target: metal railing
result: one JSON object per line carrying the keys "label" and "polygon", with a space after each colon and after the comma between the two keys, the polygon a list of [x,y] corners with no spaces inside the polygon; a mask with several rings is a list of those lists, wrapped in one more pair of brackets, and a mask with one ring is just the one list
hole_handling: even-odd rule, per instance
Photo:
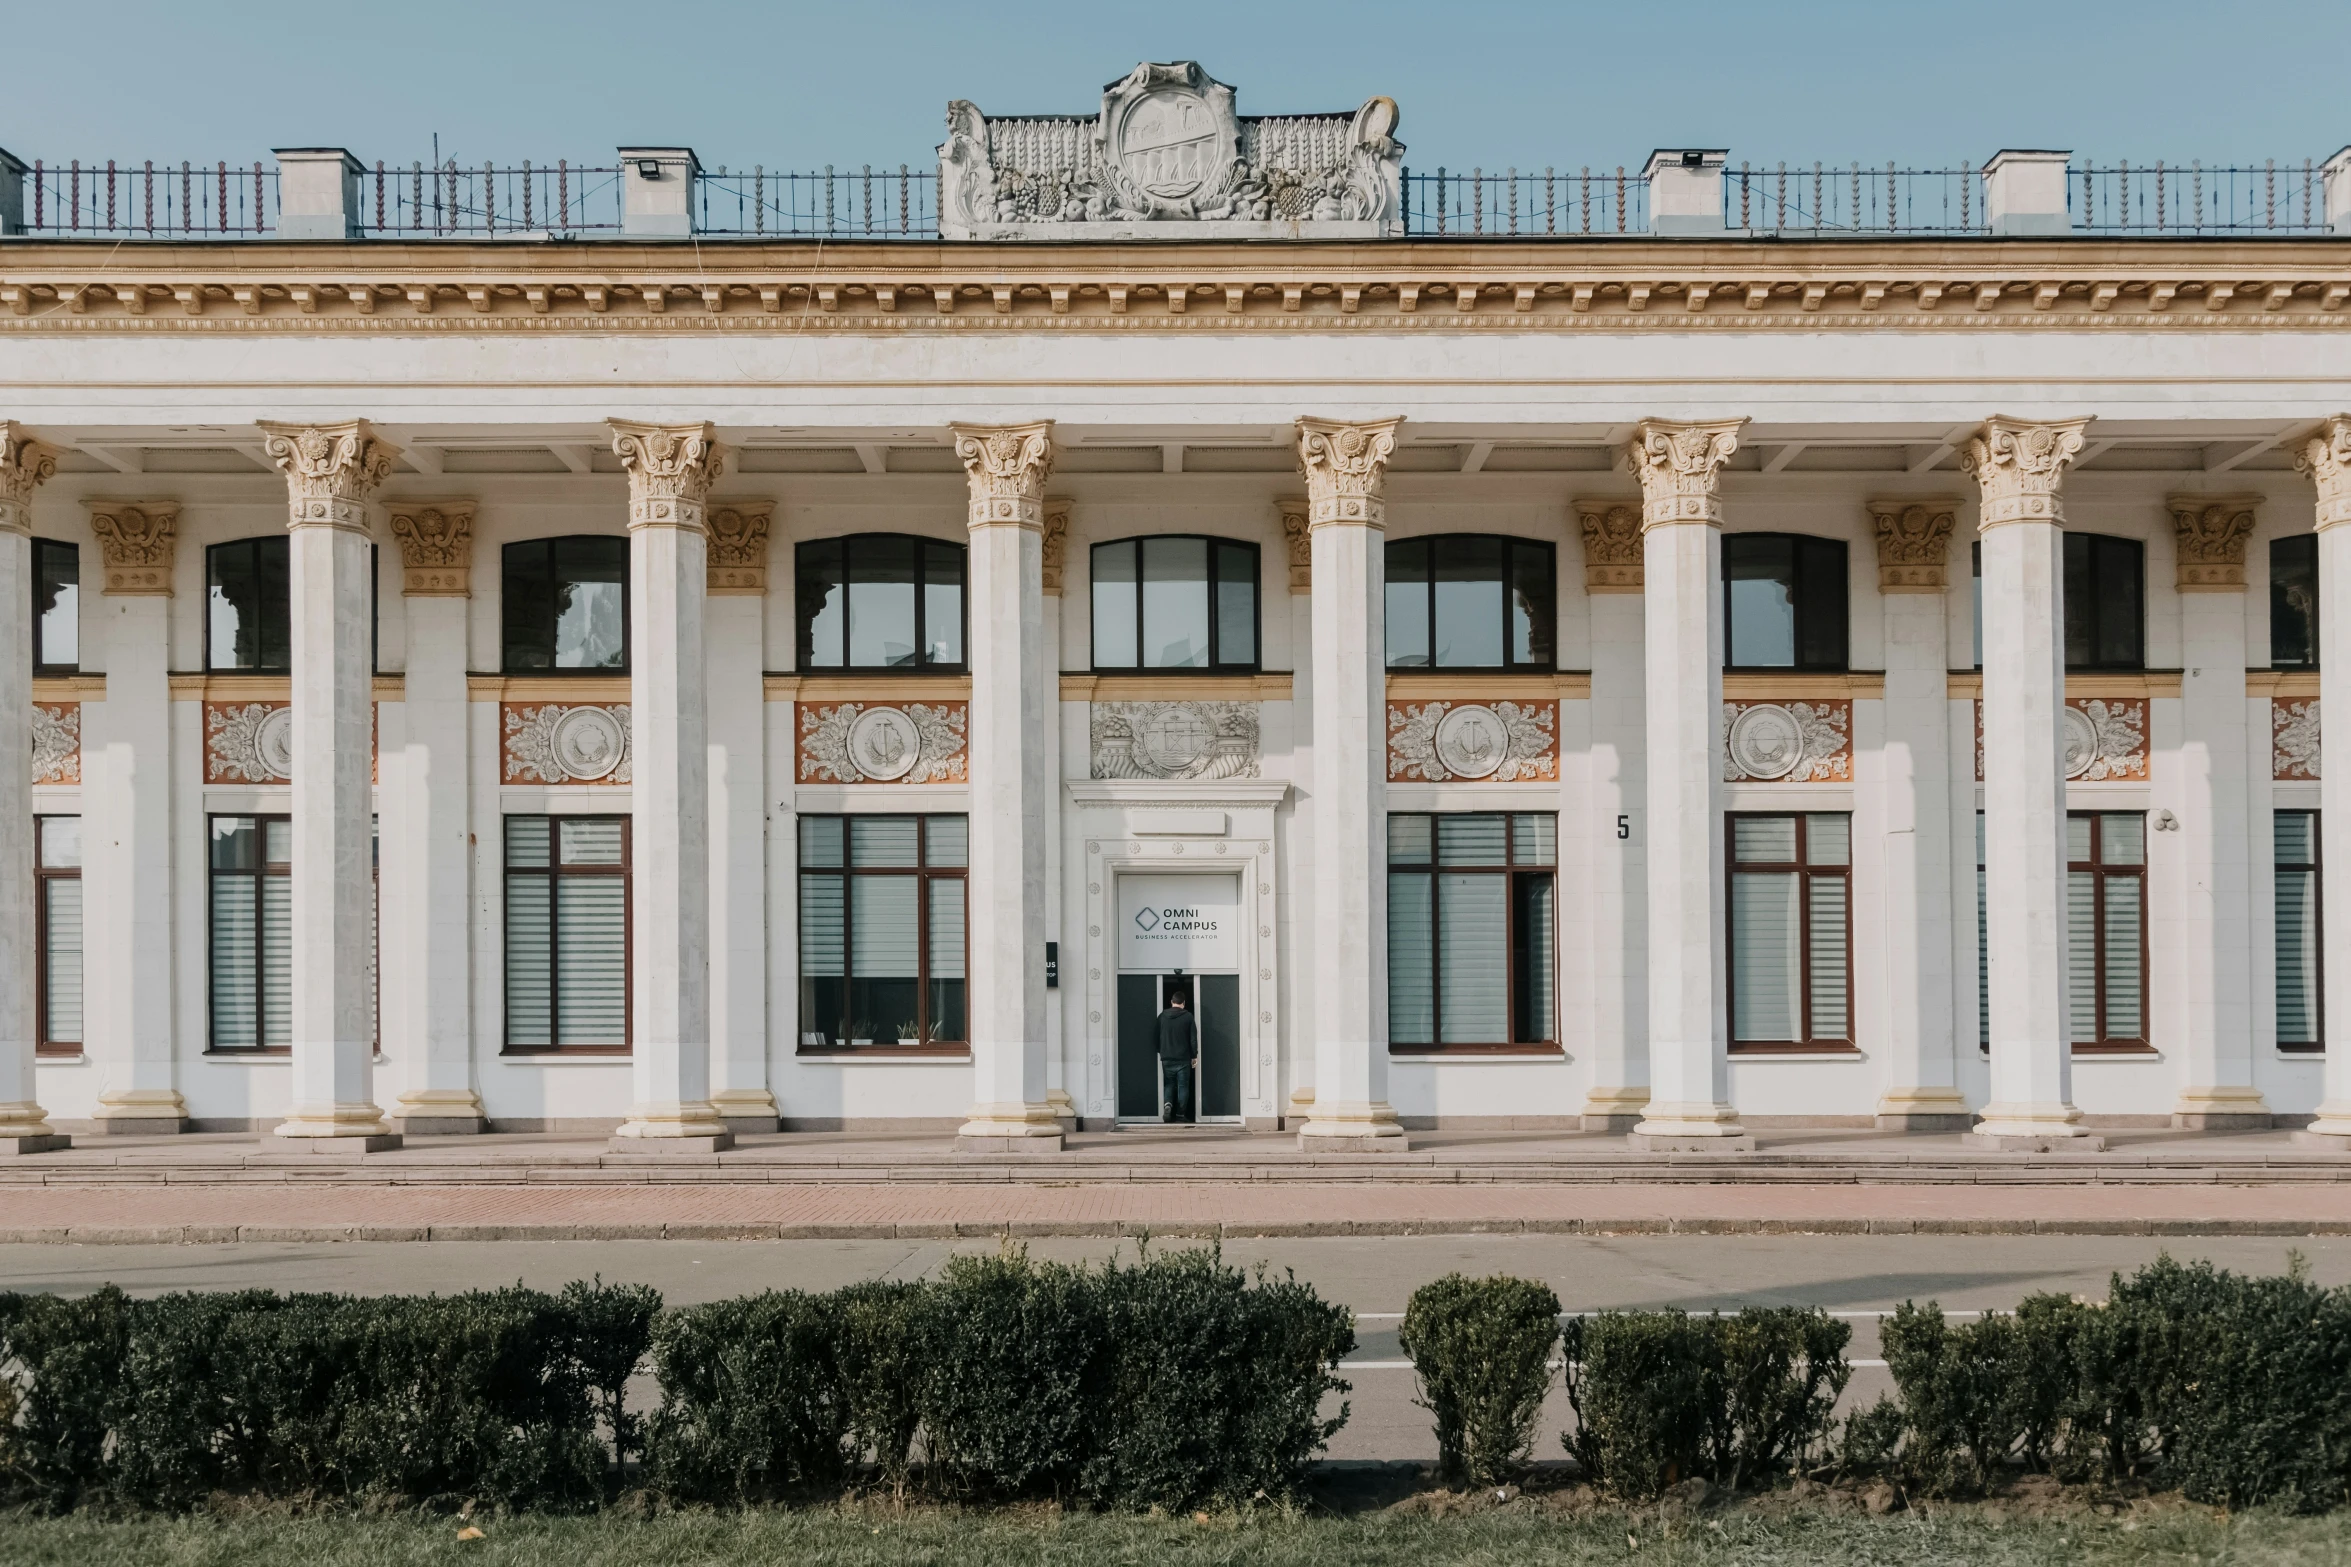
{"label": "metal railing", "polygon": [[56,237],[95,236],[198,238],[253,236],[275,231],[279,174],[256,160],[249,170],[222,161],[206,168],[183,160],[176,168],[147,161],[134,165],[111,159],[84,165],[79,159],[57,167],[36,161],[24,175],[23,218],[26,233]]}
{"label": "metal railing", "polygon": [[1981,171],[1972,168],[1906,169],[1890,162],[1880,169],[1852,163],[1840,168],[1819,162],[1791,169],[1785,162],[1759,168],[1743,160],[1737,169],[1725,169],[1722,218],[1727,229],[1756,233],[1818,236],[1876,234],[1973,234],[1989,232]]}
{"label": "metal railing", "polygon": [[572,165],[566,160],[536,166],[526,159],[517,167],[500,168],[491,163],[466,169],[452,159],[435,168],[416,161],[403,168],[379,161],[363,176],[361,226],[367,234],[401,238],[618,233],[622,219],[620,170],[613,166]]}
{"label": "metal railing", "polygon": [[705,170],[698,176],[693,198],[696,232],[724,236],[767,236],[793,238],[935,238],[939,235],[936,167],[915,168],[902,163],[895,171],[864,165],[855,170],[837,171],[829,165],[820,172],[769,171],[757,164],[752,171]]}
{"label": "metal railing", "polygon": [[2305,157],[2299,166],[2268,160],[2262,166],[2147,165],[2080,166],[2067,169],[2069,206],[2076,231],[2103,233],[2322,233],[2329,229],[2316,162]]}
{"label": "metal railing", "polygon": [[1550,166],[1538,174],[1509,169],[1493,175],[1478,167],[1463,175],[1440,167],[1433,173],[1403,172],[1405,232],[1414,236],[1489,236],[1641,233],[1647,231],[1647,180],[1637,172],[1629,174],[1623,165],[1597,171],[1587,165],[1565,174]]}

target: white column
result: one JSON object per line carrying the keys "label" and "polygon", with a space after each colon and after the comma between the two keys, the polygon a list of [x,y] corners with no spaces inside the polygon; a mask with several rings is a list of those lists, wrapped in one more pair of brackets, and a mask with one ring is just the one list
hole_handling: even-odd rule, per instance
{"label": "white column", "polygon": [[30,438],[14,421],[0,421],[0,1155],[38,1153],[69,1147],[70,1139],[54,1131],[37,1099],[36,1054],[38,1032],[34,921],[36,902],[31,784],[31,689],[32,667],[31,495],[35,487],[56,472],[56,451]]}
{"label": "white column", "polygon": [[1753,1147],[1728,1098],[1725,893],[1723,827],[1722,612],[1719,471],[1736,449],[1743,420],[1684,424],[1644,420],[1626,458],[1642,480],[1647,713],[1648,943],[1650,1100],[1630,1142],[1652,1152]]}
{"label": "white column", "polygon": [[706,644],[710,824],[710,985],[713,1103],[735,1133],[775,1132],[779,1115],[767,1073],[764,615],[773,500],[713,501],[709,509]]}
{"label": "white column", "polygon": [[[1312,790],[1314,750],[1312,556],[1311,501],[1301,496],[1279,498],[1276,503],[1288,555],[1291,686],[1291,797],[1286,858],[1279,863],[1281,897],[1286,906],[1278,928],[1285,952],[1319,953],[1314,917],[1315,815]],[[1278,1105],[1285,1129],[1300,1129],[1313,1115],[1316,1036],[1313,987],[1299,980],[1314,964],[1310,961],[1282,966],[1290,1004],[1276,1015],[1284,1017],[1290,1091]]]}
{"label": "white column", "polygon": [[2068,1147],[2100,1146],[2079,1131],[2080,1113],[2071,1100],[2071,1057],[2067,989],[2067,888],[2065,828],[2062,472],[2081,448],[2088,419],[2038,425],[1996,417],[1963,449],[1962,462],[1981,488],[1986,921],[1990,1032],[1990,1097],[1973,1135],[1994,1146],[2038,1149],[2069,1138]]}
{"label": "white column", "polygon": [[176,502],[88,502],[104,570],[100,616],[107,685],[105,703],[84,709],[84,831],[86,930],[107,936],[86,944],[89,1049],[105,1074],[95,1114],[102,1132],[149,1135],[184,1131],[188,1109],[173,1079],[170,710],[168,638],[178,509]]}
{"label": "white column", "polygon": [[1299,459],[1309,489],[1315,843],[1313,992],[1315,1067],[1313,1113],[1299,1132],[1302,1148],[1370,1152],[1401,1152],[1408,1144],[1388,1098],[1384,585],[1384,479],[1401,418],[1350,424],[1302,417],[1297,424]]}
{"label": "white column", "polygon": [[[1048,497],[1043,501],[1041,541],[1042,676],[1045,683],[1044,766],[1048,782],[1045,842],[1045,938],[1066,954],[1080,949],[1067,939],[1064,921],[1069,902],[1062,884],[1065,862],[1062,810],[1062,709],[1059,690],[1063,619],[1063,576],[1072,502],[1068,497]],[[1065,1134],[1079,1129],[1079,1109],[1068,1085],[1084,1080],[1085,1053],[1082,1030],[1074,1049],[1063,1008],[1048,997],[1046,1008],[1047,1082],[1046,1099]],[[1061,995],[1071,994],[1069,977],[1061,976]]]}
{"label": "white column", "polygon": [[[2351,682],[2351,525],[2351,430],[2351,413],[2329,417],[2304,443],[2295,465],[2315,483],[2319,562],[2319,656],[2322,724],[2327,711],[2351,712],[2351,694],[2335,704],[2333,688]],[[2336,871],[2321,877],[2322,976],[2325,1041],[2324,1093],[2315,1118],[2298,1137],[2338,1149],[2351,1149],[2351,875]],[[2328,767],[2321,756],[2321,863],[2327,867],[2351,867],[2351,765]]]}
{"label": "white column", "polygon": [[366,498],[387,476],[397,453],[362,420],[322,426],[262,424],[267,452],[289,483],[292,808],[291,943],[291,1106],[276,1132],[316,1151],[356,1151],[398,1146],[373,1095],[374,1016],[369,975],[373,921],[371,772],[372,734],[372,556]]}
{"label": "white column", "polygon": [[2245,693],[2246,631],[2244,556],[2260,496],[2179,495],[2167,501],[2175,530],[2176,584],[2182,610],[2182,743],[2178,752],[2178,845],[2185,874],[2172,910],[2185,1006],[2177,1025],[2183,1073],[2172,1124],[2189,1129],[2267,1128],[2271,1114],[2254,1080],[2251,1028],[2251,816],[2245,755],[2251,742]]}
{"label": "white column", "polygon": [[[405,889],[382,936],[384,982],[402,989],[402,1036],[386,1042],[406,1066],[406,1083],[392,1111],[405,1134],[462,1135],[484,1131],[484,1108],[473,1076],[469,923],[468,618],[475,504],[469,499],[387,504],[388,525],[401,551],[407,631],[404,683],[405,742],[397,762],[381,770],[385,785],[401,793],[401,810],[389,811],[381,858],[388,873],[397,861]],[[396,839],[388,826],[396,816],[402,827]]]}
{"label": "white column", "polygon": [[1971,1120],[1955,1079],[1951,903],[1951,830],[1947,598],[1949,549],[1960,503],[1957,499],[1871,501],[1877,546],[1884,642],[1883,743],[1876,760],[1883,797],[1885,880],[1882,929],[1877,936],[1887,998],[1884,1078],[1875,1118],[1880,1129],[1965,1131]]}
{"label": "white column", "polygon": [[660,426],[613,419],[614,447],[629,476],[631,732],[633,787],[631,866],[631,959],[632,1109],[613,1141],[630,1152],[708,1152],[732,1146],[732,1134],[710,1098],[710,855],[705,636],[707,494],[724,458],[710,425]]}
{"label": "white column", "polygon": [[1048,690],[1048,675],[1058,666],[1046,647],[1043,599],[1043,486],[1054,461],[1050,421],[1002,427],[954,426],[955,448],[969,475],[968,652],[972,681],[967,733],[969,789],[970,1023],[975,1102],[955,1141],[959,1152],[1058,1152],[1063,1132],[1047,1096],[1043,947],[1046,931],[1046,836],[1051,790],[1046,734],[1058,720],[1058,692]]}
{"label": "white column", "polygon": [[1593,951],[1590,1041],[1593,1077],[1581,1113],[1582,1130],[1624,1134],[1638,1125],[1650,1097],[1647,1039],[1645,767],[1646,700],[1642,513],[1639,503],[1602,499],[1575,502],[1582,533],[1590,621],[1591,711],[1588,792]]}

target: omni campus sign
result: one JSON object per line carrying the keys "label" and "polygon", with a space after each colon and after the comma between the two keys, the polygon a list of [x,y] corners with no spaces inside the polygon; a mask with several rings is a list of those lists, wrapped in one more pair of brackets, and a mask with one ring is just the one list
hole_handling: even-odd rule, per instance
{"label": "omni campus sign", "polygon": [[1238,923],[1239,882],[1232,874],[1125,875],[1119,883],[1120,938],[1119,967],[1127,972],[1182,970],[1192,972],[1231,970],[1239,966]]}

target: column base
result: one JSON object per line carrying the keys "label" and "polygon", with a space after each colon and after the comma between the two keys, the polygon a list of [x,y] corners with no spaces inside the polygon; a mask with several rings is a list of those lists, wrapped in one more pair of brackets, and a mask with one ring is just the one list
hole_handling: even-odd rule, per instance
{"label": "column base", "polygon": [[619,1131],[608,1140],[608,1148],[610,1152],[656,1156],[708,1155],[728,1151],[735,1146],[734,1134],[726,1129],[715,1133],[682,1135],[634,1136]]}
{"label": "column base", "polygon": [[711,1102],[730,1132],[738,1136],[775,1133],[779,1128],[779,1110],[772,1093],[764,1088],[721,1089],[712,1095]]}
{"label": "column base", "polygon": [[[2351,1139],[2351,1102],[2327,1100],[2318,1107],[2313,1119],[2296,1136],[2296,1141],[2301,1142],[2304,1136]],[[5,1121],[4,1107],[0,1107],[0,1123]],[[5,1124],[0,1124],[0,1131],[5,1131]]]}
{"label": "column base", "polygon": [[2104,1150],[2105,1139],[2079,1130],[2080,1112],[2073,1104],[2063,1102],[2042,1104],[1987,1104],[1973,1130],[1962,1135],[1965,1144],[1980,1151],[2031,1152],[2095,1152]]}
{"label": "column base", "polygon": [[1580,1129],[1585,1132],[1616,1134],[1630,1134],[1641,1122],[1650,1097],[1649,1089],[1643,1086],[1605,1087],[1594,1086],[1588,1093],[1580,1115]]}
{"label": "column base", "polygon": [[332,1158],[350,1158],[398,1150],[404,1146],[404,1136],[396,1131],[371,1134],[303,1137],[288,1146],[291,1151]]}
{"label": "column base", "polygon": [[1289,1095],[1281,1129],[1290,1130],[1300,1129],[1311,1120],[1315,1094],[1311,1085],[1294,1087]]}
{"label": "column base", "polygon": [[1889,1089],[1878,1102],[1875,1112],[1875,1129],[1886,1131],[1929,1132],[1967,1132],[1972,1125],[1973,1115],[1956,1089],[1943,1087]]}
{"label": "column base", "polygon": [[416,1089],[401,1093],[390,1116],[397,1129],[405,1135],[435,1136],[478,1135],[486,1130],[486,1117],[478,1094],[470,1089]]}
{"label": "column base", "polygon": [[1046,1103],[1064,1135],[1074,1133],[1078,1128],[1078,1117],[1074,1100],[1064,1089],[1048,1089],[1046,1097]]}
{"label": "column base", "polygon": [[1384,1102],[1349,1104],[1315,1102],[1312,1115],[1298,1131],[1298,1145],[1302,1152],[1395,1154],[1409,1151],[1409,1141],[1392,1106]]}
{"label": "column base", "polygon": [[69,1135],[52,1132],[32,1134],[0,1132],[0,1157],[43,1154],[71,1149],[72,1139]]}
{"label": "column base", "polygon": [[187,1131],[189,1117],[183,1096],[176,1089],[120,1089],[102,1093],[95,1111],[95,1130],[101,1136],[173,1136]]}
{"label": "column base", "polygon": [[2105,1151],[2105,1138],[2094,1134],[2079,1133],[2061,1134],[1990,1134],[1979,1129],[1962,1134],[1962,1142],[1970,1151],[1987,1152],[2060,1153],[2092,1153]]}
{"label": "column base", "polygon": [[1628,1144],[1634,1151],[1658,1153],[1718,1153],[1754,1151],[1755,1141],[1738,1121],[1735,1109],[1727,1104],[1651,1102],[1644,1117],[1628,1136]]}
{"label": "column base", "polygon": [[[310,1151],[328,1152],[381,1151],[401,1147],[400,1136],[388,1125],[381,1109],[371,1103],[360,1102],[295,1108],[274,1128],[274,1136],[291,1140],[288,1148],[317,1146]],[[361,1149],[336,1149],[325,1146],[342,1143],[368,1145]]]}
{"label": "column base", "polygon": [[615,1130],[609,1146],[615,1152],[654,1154],[717,1153],[733,1147],[733,1133],[710,1100],[684,1103],[635,1105],[630,1118]]}
{"label": "column base", "polygon": [[1050,1102],[975,1104],[954,1138],[954,1151],[959,1154],[1046,1155],[1064,1151],[1063,1127]]}
{"label": "column base", "polygon": [[182,1135],[188,1131],[190,1123],[187,1117],[108,1115],[101,1109],[91,1125],[93,1134],[102,1137],[161,1137]]}
{"label": "column base", "polygon": [[2171,1119],[2174,1128],[2196,1130],[2267,1130],[2273,1123],[2273,1116],[2259,1089],[2250,1085],[2184,1087],[2177,1099]]}
{"label": "column base", "polygon": [[2351,1133],[2325,1133],[2304,1128],[2295,1130],[2291,1135],[2291,1140],[2294,1145],[2311,1149],[2341,1153],[2351,1152]]}

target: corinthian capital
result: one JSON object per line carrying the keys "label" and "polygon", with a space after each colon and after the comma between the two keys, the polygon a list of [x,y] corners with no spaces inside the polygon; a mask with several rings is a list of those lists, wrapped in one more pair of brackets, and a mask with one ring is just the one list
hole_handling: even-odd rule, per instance
{"label": "corinthian capital", "polygon": [[30,504],[33,489],[56,473],[57,456],[55,449],[34,439],[14,420],[0,420],[0,531],[30,534],[31,525]]}
{"label": "corinthian capital", "polygon": [[2242,591],[2246,585],[2245,559],[2248,540],[2255,526],[2260,496],[2173,495],[2166,500],[2175,531],[2176,587],[2186,591]]}
{"label": "corinthian capital", "polygon": [[1947,588],[1949,542],[1955,529],[1958,500],[1939,498],[1926,500],[1874,500],[1867,503],[1875,526],[1881,593],[1940,593]]}
{"label": "corinthian capital", "polygon": [[1643,528],[1682,524],[1722,525],[1718,478],[1722,466],[1735,452],[1745,419],[1686,423],[1644,419],[1626,453],[1627,462],[1643,485]]}
{"label": "corinthian capital", "polygon": [[713,594],[757,596],[766,591],[769,544],[774,503],[771,499],[754,499],[713,501],[708,510],[707,590]]}
{"label": "corinthian capital", "polygon": [[2064,470],[2081,450],[2089,418],[2051,423],[2035,423],[1997,416],[1989,419],[1960,452],[1963,468],[1978,481],[1981,492],[1979,530],[2016,522],[2042,522],[2062,526],[2064,515],[2059,491]]}
{"label": "corinthian capital", "polygon": [[354,420],[324,425],[283,424],[261,420],[266,454],[287,476],[291,509],[290,527],[329,526],[366,532],[365,499],[387,477],[399,451],[375,436],[367,420]]}
{"label": "corinthian capital", "polygon": [[2322,530],[2338,523],[2351,522],[2351,414],[2339,414],[2328,418],[2303,444],[2295,459],[2296,470],[2313,478],[2317,492],[2316,527]]}
{"label": "corinthian capital", "polygon": [[468,596],[475,502],[469,500],[440,500],[427,502],[397,503],[387,506],[387,523],[402,552],[405,594],[411,596]]}
{"label": "corinthian capital", "polygon": [[1005,426],[951,425],[956,453],[967,470],[970,496],[969,526],[1011,525],[1043,532],[1043,488],[1053,466],[1052,420]]}
{"label": "corinthian capital", "polygon": [[1641,509],[1620,499],[1580,499],[1574,502],[1583,537],[1587,593],[1638,593],[1645,586]]}
{"label": "corinthian capital", "polygon": [[125,502],[106,500],[87,500],[91,531],[99,543],[104,569],[104,594],[120,596],[171,596],[179,503],[171,501]]}
{"label": "corinthian capital", "polygon": [[710,423],[663,425],[608,418],[614,448],[628,475],[631,498],[629,528],[668,527],[700,531],[705,527],[707,494],[722,470],[725,457]]}
{"label": "corinthian capital", "polygon": [[1302,417],[1296,423],[1300,467],[1309,489],[1308,528],[1346,523],[1384,529],[1384,478],[1402,418],[1350,423]]}

